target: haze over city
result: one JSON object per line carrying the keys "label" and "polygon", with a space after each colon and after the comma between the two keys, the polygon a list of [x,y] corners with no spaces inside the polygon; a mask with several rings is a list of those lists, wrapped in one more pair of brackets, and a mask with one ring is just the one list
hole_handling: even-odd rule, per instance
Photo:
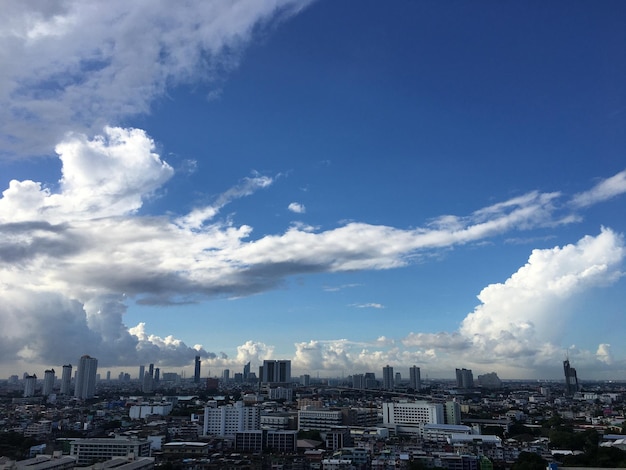
{"label": "haze over city", "polygon": [[154,363],[164,371],[192,371],[195,355],[200,355],[203,371],[239,370],[250,361],[255,368],[266,359],[290,359],[293,374],[332,376],[381,371],[387,363],[404,374],[415,364],[424,377],[453,377],[456,367],[472,369],[475,375],[495,371],[501,379],[563,379],[563,360],[568,356],[581,379],[626,380],[624,240],[626,224],[626,3],[618,1],[480,2],[193,1],[178,9],[170,2],[8,1],[0,15],[0,375],[40,373],[89,355],[98,359],[99,370],[135,372],[140,364]]}

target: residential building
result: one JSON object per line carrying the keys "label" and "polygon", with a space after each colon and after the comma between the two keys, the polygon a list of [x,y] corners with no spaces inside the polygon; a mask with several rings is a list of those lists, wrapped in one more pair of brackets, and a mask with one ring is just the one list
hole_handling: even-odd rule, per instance
{"label": "residential building", "polygon": [[60,391],[61,395],[70,395],[71,390],[72,364],[66,364],[68,365],[63,365],[62,369],[62,373]]}
{"label": "residential building", "polygon": [[420,368],[416,366],[412,366],[409,370],[409,387],[416,391],[421,391],[421,373]]}
{"label": "residential building", "polygon": [[74,397],[82,399],[87,399],[92,398],[95,394],[96,379],[98,360],[87,355],[84,355],[80,358],[77,370]]}
{"label": "residential building", "polygon": [[243,402],[239,401],[232,405],[228,405],[217,407],[209,406],[205,407],[204,416],[203,434],[225,437],[234,437],[237,432],[260,429],[260,408],[256,406],[245,406]]}
{"label": "residential building", "polygon": [[460,369],[456,368],[456,380],[457,388],[462,389],[470,389],[474,387],[473,376],[472,370],[464,368]]}
{"label": "residential building", "polygon": [[341,426],[343,422],[343,414],[341,410],[333,410],[326,408],[321,408],[323,409],[307,407],[298,411],[298,430],[314,430],[327,431],[336,426]]}
{"label": "residential building", "polygon": [[44,378],[42,394],[45,396],[50,396],[53,392],[54,386],[56,378],[54,369],[44,370]]}
{"label": "residential building", "polygon": [[37,378],[36,374],[30,375],[26,374],[24,378],[24,398],[33,397],[35,394],[36,386],[37,382]]}
{"label": "residential building", "polygon": [[394,387],[394,378],[393,367],[392,367],[388,365],[384,367],[383,368],[383,389],[388,390],[392,390]]}
{"label": "residential building", "polygon": [[563,362],[565,381],[566,395],[570,396],[574,395],[575,392],[579,391],[579,383],[577,377],[576,369],[570,366],[569,358]]}
{"label": "residential building", "polygon": [[198,384],[200,383],[201,365],[201,361],[200,356],[195,356],[194,369],[194,383]]}
{"label": "residential building", "polygon": [[259,372],[261,382],[266,384],[279,383],[291,383],[291,360],[264,360]]}

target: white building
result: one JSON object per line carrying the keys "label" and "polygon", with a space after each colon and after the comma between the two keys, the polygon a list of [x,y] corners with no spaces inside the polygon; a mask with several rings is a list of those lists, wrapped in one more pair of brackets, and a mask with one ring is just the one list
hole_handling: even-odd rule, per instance
{"label": "white building", "polygon": [[206,406],[204,412],[204,418],[203,435],[210,435],[228,437],[234,437],[237,432],[260,429],[260,408],[256,406],[244,406],[244,403],[240,401],[232,405],[217,407]]}
{"label": "white building", "polygon": [[332,427],[341,426],[342,424],[342,412],[339,410],[331,410],[326,408],[316,409],[307,406],[306,408],[298,411],[298,430],[312,430],[329,431]]}
{"label": "white building", "polygon": [[444,424],[444,409],[442,404],[431,403],[423,401],[417,401],[415,402],[390,402],[382,404],[383,421],[383,425],[399,434],[419,434],[421,425],[426,424]]}
{"label": "white building", "polygon": [[76,458],[78,466],[83,466],[98,462],[105,461],[115,457],[125,457],[131,454],[135,457],[149,457],[151,444],[147,439],[127,438],[118,437],[114,438],[106,438],[78,439],[71,442],[70,455]]}
{"label": "white building", "polygon": [[36,385],[37,381],[37,377],[36,374],[32,374],[34,375],[26,375],[24,378],[24,395],[23,395],[25,398],[34,396],[35,394]]}
{"label": "white building", "polygon": [[95,394],[96,379],[98,360],[87,355],[85,355],[80,358],[77,371],[74,396],[77,398],[85,399],[92,398]]}
{"label": "white building", "polygon": [[45,370],[44,374],[44,378],[43,389],[42,394],[45,396],[50,396],[53,392],[55,381],[55,369],[48,369],[50,370]]}
{"label": "white building", "polygon": [[132,405],[129,410],[129,417],[132,419],[142,419],[147,417],[151,415],[156,415],[165,416],[170,414],[172,410],[172,403],[168,403],[148,404]]}

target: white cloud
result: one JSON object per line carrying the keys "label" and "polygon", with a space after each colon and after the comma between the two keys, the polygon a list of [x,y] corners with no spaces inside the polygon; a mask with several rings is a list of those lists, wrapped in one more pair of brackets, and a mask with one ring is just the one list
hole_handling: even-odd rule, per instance
{"label": "white cloud", "polygon": [[305,206],[301,204],[296,202],[293,202],[288,205],[288,210],[295,213],[302,214],[306,212],[306,210]]}
{"label": "white cloud", "polygon": [[[0,63],[7,64],[0,76],[0,149],[6,156],[47,154],[54,143],[70,130],[85,133],[96,131],[105,125],[133,115],[149,112],[151,103],[165,93],[168,87],[194,82],[219,82],[220,77],[237,65],[241,51],[258,32],[262,26],[295,13],[308,4],[308,0],[236,0],[227,2],[198,0],[187,2],[184,8],[172,8],[170,1],[137,1],[111,0],[105,4],[95,0],[71,0],[60,2],[26,2],[19,0],[7,0],[2,3],[3,14],[0,18]],[[206,92],[211,97],[220,90],[217,84],[215,90]]]}
{"label": "white cloud", "polygon": [[626,193],[626,169],[612,176],[601,181],[588,191],[585,191],[575,195],[572,199],[572,205],[579,207],[587,207],[606,200],[611,199],[619,195]]}
{"label": "white cloud", "polygon": [[353,307],[360,308],[367,308],[382,309],[386,308],[382,304],[378,303],[364,303],[360,304],[354,304],[350,305]]}
{"label": "white cloud", "polygon": [[[441,248],[481,241],[502,233],[558,223],[562,218],[556,207],[554,194],[531,193],[446,222],[410,230],[352,222],[329,230],[293,227],[282,233],[252,239],[252,228],[217,219],[216,215],[227,203],[272,185],[273,179],[256,174],[214,198],[213,202],[181,216],[143,217],[139,212],[145,199],[155,194],[174,172],[158,155],[150,138],[140,129],[105,128],[105,134],[91,139],[77,133],[66,137],[57,147],[63,167],[59,185],[50,187],[34,181],[12,181],[0,199],[0,290],[3,301],[0,314],[3,347],[12,352],[2,358],[50,359],[53,345],[59,356],[74,354],[78,344],[89,348],[104,364],[135,364],[148,355],[169,364],[186,364],[197,351],[176,338],[150,335],[143,324],[129,329],[123,322],[128,301],[163,305],[196,302],[215,296],[244,296],[276,288],[286,277],[310,273],[395,268]],[[345,340],[331,343],[312,342],[297,347],[298,362],[319,366],[322,357],[326,368],[406,361],[411,364],[436,357],[443,362],[450,351],[460,351],[477,362],[509,357],[524,366],[541,363],[543,356],[559,351],[559,306],[579,292],[616,279],[620,275],[618,267],[624,256],[623,238],[609,229],[603,229],[599,236],[582,238],[578,243],[548,250],[534,250],[527,264],[504,283],[487,286],[480,294],[481,304],[464,321],[458,332],[437,334],[413,333],[395,344],[356,345]],[[236,361],[259,361],[272,355],[273,346],[252,341],[239,348]],[[44,324],[43,316],[70,326],[54,335],[39,337],[23,325]],[[203,359],[216,366],[234,360],[201,349]],[[380,303],[358,304],[364,308],[384,308]]]}

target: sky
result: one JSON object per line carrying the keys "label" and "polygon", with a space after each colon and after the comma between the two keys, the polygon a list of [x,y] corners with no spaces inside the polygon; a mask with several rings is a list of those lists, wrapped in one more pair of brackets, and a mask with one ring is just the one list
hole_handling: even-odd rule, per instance
{"label": "sky", "polygon": [[248,361],[254,370],[264,359],[291,359],[293,375],[336,377],[374,371],[379,377],[385,364],[407,377],[409,366],[420,366],[423,378],[452,378],[455,368],[471,368],[476,376],[494,371],[503,379],[559,379],[567,356],[581,379],[626,380],[626,280],[624,276],[626,249],[626,4],[620,0],[597,2],[569,0],[520,2],[297,0],[170,1],[4,0],[0,20],[0,377],[75,364],[83,353],[98,358],[100,370],[126,371],[136,378],[139,364],[153,363],[164,372],[190,372],[194,356],[201,355],[203,377],[239,372]]}

